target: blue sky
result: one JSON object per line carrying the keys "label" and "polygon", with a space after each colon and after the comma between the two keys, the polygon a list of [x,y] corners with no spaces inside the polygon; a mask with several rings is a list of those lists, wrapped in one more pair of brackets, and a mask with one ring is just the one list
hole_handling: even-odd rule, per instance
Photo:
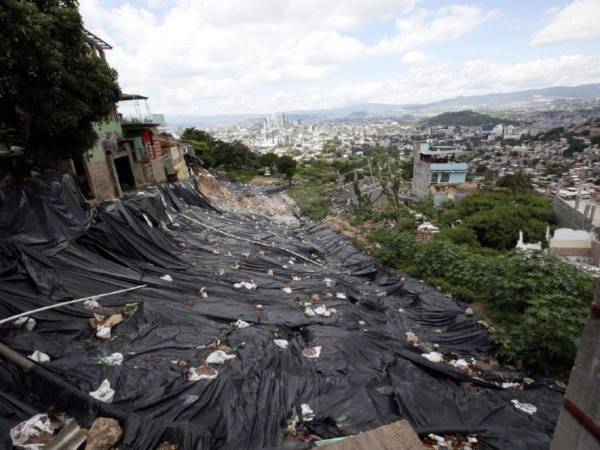
{"label": "blue sky", "polygon": [[524,1],[359,0],[145,0],[141,1],[81,0],[80,8],[86,27],[112,44],[115,48],[108,53],[109,63],[118,70],[123,91],[148,95],[154,111],[170,114],[219,114],[326,108],[364,102],[409,103],[433,101],[455,96],[499,92],[541,87],[600,82],[600,0]]}

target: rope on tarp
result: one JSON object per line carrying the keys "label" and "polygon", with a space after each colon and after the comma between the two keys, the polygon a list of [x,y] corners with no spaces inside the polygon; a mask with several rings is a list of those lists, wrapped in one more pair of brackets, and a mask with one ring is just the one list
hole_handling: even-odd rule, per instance
{"label": "rope on tarp", "polygon": [[180,213],[181,216],[204,227],[213,231],[229,237],[243,241],[249,243],[273,249],[277,249],[288,253],[318,266],[323,267],[324,266],[320,263],[311,259],[291,250],[262,242],[242,237],[220,230],[195,219],[184,214]]}
{"label": "rope on tarp", "polygon": [[67,301],[50,305],[36,309],[24,312],[13,316],[0,320],[0,326],[6,323],[8,323],[22,317],[30,316],[37,313],[57,308],[64,306],[82,302],[93,299],[95,300],[104,297],[110,296],[127,292],[139,289],[148,286],[145,284],[136,286],[111,292],[89,296],[87,297]]}

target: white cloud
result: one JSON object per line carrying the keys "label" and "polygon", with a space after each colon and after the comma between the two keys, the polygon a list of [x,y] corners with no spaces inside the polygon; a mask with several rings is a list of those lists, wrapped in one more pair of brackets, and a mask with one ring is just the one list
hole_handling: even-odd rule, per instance
{"label": "white cloud", "polygon": [[384,55],[413,50],[429,43],[437,43],[459,38],[463,36],[497,14],[496,10],[485,13],[480,7],[464,5],[451,5],[432,13],[422,9],[411,16],[396,20],[397,35],[392,37],[382,39],[371,51],[374,55]]}
{"label": "white cloud", "polygon": [[404,54],[401,59],[402,62],[409,65],[420,64],[429,60],[430,60],[430,56],[423,52],[419,51],[411,51]]}
{"label": "white cloud", "polygon": [[243,104],[243,111],[263,112],[323,108],[366,102],[380,102],[398,104],[434,101],[460,95],[475,95],[496,92],[506,92],[551,86],[583,84],[600,81],[600,57],[591,57],[579,55],[567,55],[562,57],[537,59],[515,64],[500,64],[483,61],[470,61],[459,67],[444,63],[415,66],[406,77],[378,82],[358,83],[342,83],[332,89],[313,87],[298,90],[278,91],[274,94],[263,98],[252,98],[250,103]]}
{"label": "white cloud", "polygon": [[563,8],[553,9],[548,14],[552,16],[549,23],[539,31],[532,36],[531,45],[540,45],[571,41],[586,40],[600,36],[600,0],[576,0]]}
{"label": "white cloud", "polygon": [[[149,95],[153,111],[171,114],[209,114],[307,109],[338,106],[369,101],[400,103],[436,100],[444,97],[565,84],[573,84],[600,81],[600,59],[578,55],[534,60],[518,64],[506,65],[483,61],[471,61],[457,68],[427,53],[428,46],[464,36],[494,16],[495,12],[468,5],[452,5],[433,11],[415,8],[418,0],[316,0],[290,1],[268,0],[150,0],[126,3],[111,8],[105,0],[81,0],[81,11],[88,28],[115,46],[108,54],[109,61],[119,72],[120,83],[124,91]],[[386,73],[373,68],[373,82],[341,82],[338,70],[360,62],[368,70],[382,59],[405,65],[399,73]],[[369,41],[362,37],[361,30],[389,29],[389,23],[396,25],[388,36],[372,35]]]}

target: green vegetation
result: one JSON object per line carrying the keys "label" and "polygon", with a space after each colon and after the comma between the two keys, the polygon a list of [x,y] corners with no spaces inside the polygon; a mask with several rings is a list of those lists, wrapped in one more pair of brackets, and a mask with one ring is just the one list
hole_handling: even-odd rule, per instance
{"label": "green vegetation", "polygon": [[[441,207],[434,207],[431,199],[408,207],[402,204],[379,211],[364,205],[354,211],[348,222],[367,239],[368,245],[357,238],[355,244],[370,252],[383,263],[450,293],[460,301],[477,304],[482,316],[490,325],[491,337],[497,346],[497,355],[503,362],[548,375],[565,376],[572,365],[579,338],[593,297],[594,283],[592,278],[558,259],[539,252],[523,253],[514,249],[519,230],[523,231],[526,241],[545,241],[546,225],[554,223],[551,201],[530,189],[530,177],[520,173],[499,179],[498,188],[473,194],[458,202],[448,202]],[[335,177],[322,165],[316,163],[314,167],[302,166],[298,172],[301,179],[308,180],[305,187],[295,187],[292,193],[303,213],[318,221],[330,213]],[[430,240],[417,241],[418,214],[422,214],[441,229]],[[319,182],[327,187],[319,189]]]}
{"label": "green vegetation", "polygon": [[81,18],[75,0],[53,1],[32,1],[4,0],[0,9],[0,65],[2,72],[0,79],[0,138],[10,145],[23,145],[30,156],[38,160],[67,158],[79,155],[91,147],[97,139],[92,123],[104,120],[113,109],[120,96],[116,73],[100,57],[93,57],[84,37]]}
{"label": "green vegetation", "polygon": [[427,123],[430,125],[453,126],[484,126],[482,125],[494,126],[500,124],[507,124],[512,122],[506,120],[468,110],[456,112],[446,112],[438,115],[432,118],[428,119]]}
{"label": "green vegetation", "polygon": [[183,140],[191,142],[197,157],[201,159],[206,166],[222,170],[231,181],[249,182],[263,168],[267,167],[286,179],[290,182],[296,170],[296,161],[289,156],[278,156],[272,153],[260,154],[254,153],[245,145],[238,141],[230,143],[215,139],[206,132],[195,128],[187,128],[182,135]]}

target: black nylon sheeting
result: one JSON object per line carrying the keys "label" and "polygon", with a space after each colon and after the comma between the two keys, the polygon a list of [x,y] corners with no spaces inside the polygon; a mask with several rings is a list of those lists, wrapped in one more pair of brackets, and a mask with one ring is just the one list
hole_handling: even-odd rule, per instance
{"label": "black nylon sheeting", "polygon": [[[65,300],[146,284],[148,288],[100,300],[107,309],[138,301],[139,310],[113,329],[114,341],[100,342],[87,322],[92,313],[78,304],[35,315],[38,324],[34,331],[2,327],[0,341],[26,356],[37,349],[51,356],[51,362],[25,376],[10,364],[0,363],[0,433],[51,404],[76,417],[85,426],[100,414],[118,418],[124,427],[123,449],[150,449],[167,440],[187,449],[263,449],[306,448],[310,445],[285,438],[283,429],[294,408],[306,402],[317,413],[314,421],[305,423],[305,429],[325,438],[356,433],[404,418],[419,432],[475,432],[491,449],[548,449],[562,398],[542,384],[520,391],[501,390],[485,380],[475,380],[449,366],[431,363],[406,344],[405,332],[412,330],[422,341],[437,342],[441,351],[477,357],[492,350],[485,330],[463,315],[464,307],[421,282],[387,272],[323,224],[305,223],[294,229],[257,215],[216,210],[187,183],[166,184],[103,206],[90,222],[82,219],[92,217],[79,203],[65,201],[70,180],[56,177],[45,180],[40,188],[26,188],[45,204],[45,211],[61,211],[61,220],[48,220],[43,230],[18,226],[7,227],[0,249],[0,317]],[[216,340],[239,349],[235,359],[216,367],[220,374],[214,381],[187,381],[186,370],[173,362],[184,359],[192,367],[200,367],[211,350],[205,346]],[[280,250],[270,250],[208,230],[178,215],[179,211],[219,230],[287,248],[325,265],[317,266]],[[332,317],[307,317],[297,301],[319,293],[322,304],[337,311]],[[24,224],[31,210],[11,200],[0,207],[1,223]],[[112,404],[102,404],[88,395],[106,378],[117,393]],[[122,366],[108,367],[97,364],[98,357],[120,351],[126,357]],[[513,408],[510,399],[536,404],[539,413],[529,416]],[[304,347],[322,345],[321,358],[312,361],[301,354]],[[254,280],[257,290],[235,289],[233,283]],[[231,324],[239,318],[252,324],[249,328],[235,329]],[[289,349],[281,349],[273,343],[276,338],[289,340]],[[341,429],[335,426],[335,418],[348,416]],[[160,278],[168,273],[172,282]],[[199,293],[204,287],[208,299]],[[328,288],[325,279],[334,280]]]}

